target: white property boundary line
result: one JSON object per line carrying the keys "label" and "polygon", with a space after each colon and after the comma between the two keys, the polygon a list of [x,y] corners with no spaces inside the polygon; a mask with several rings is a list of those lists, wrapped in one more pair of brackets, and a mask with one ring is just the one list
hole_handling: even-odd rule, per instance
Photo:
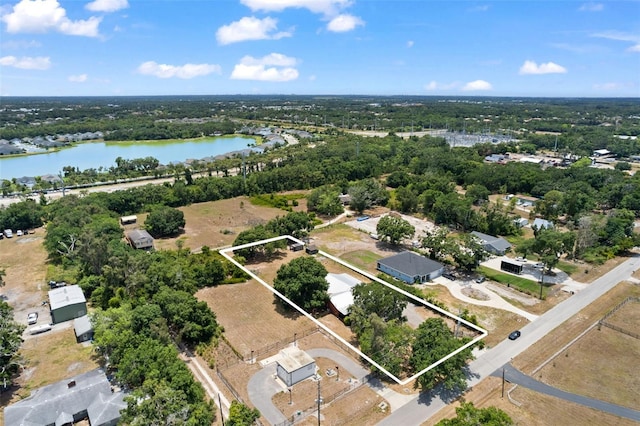
{"label": "white property boundary line", "polygon": [[289,235],[285,235],[223,249],[219,251],[224,257],[260,283],[270,291],[286,302],[299,312],[316,324],[370,363],[400,385],[405,385],[451,358],[477,342],[487,336],[488,332],[482,328],[475,325],[443,309],[413,295],[347,263],[342,260],[322,251],[317,252],[321,255],[357,273],[396,291],[413,300],[464,324],[480,333],[480,335],[461,347],[405,380],[401,380],[337,334],[325,325],[317,320],[303,309],[238,262],[228,253],[238,250],[286,239],[293,241],[299,244],[306,245],[303,241]]}

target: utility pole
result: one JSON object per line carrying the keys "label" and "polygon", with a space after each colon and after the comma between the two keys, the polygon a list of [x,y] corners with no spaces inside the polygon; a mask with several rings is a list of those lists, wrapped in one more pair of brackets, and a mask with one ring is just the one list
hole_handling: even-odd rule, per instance
{"label": "utility pole", "polygon": [[505,382],[505,369],[503,366],[502,371],[502,389],[501,398],[504,398]]}
{"label": "utility pole", "polygon": [[545,261],[542,265],[541,273],[540,286],[540,297],[539,295],[540,300],[542,300],[543,294],[544,276],[544,271],[546,266],[546,262]]}
{"label": "utility pole", "polygon": [[318,383],[317,390],[317,410],[318,426],[320,426],[321,425],[320,410],[322,400],[321,397],[320,381],[318,378],[317,385]]}

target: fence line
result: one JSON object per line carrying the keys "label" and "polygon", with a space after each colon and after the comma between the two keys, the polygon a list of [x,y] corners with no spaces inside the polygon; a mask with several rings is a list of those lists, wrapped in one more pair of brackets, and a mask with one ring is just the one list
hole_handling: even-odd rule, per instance
{"label": "fence line", "polygon": [[600,320],[599,324],[614,330],[630,336],[632,337],[640,340],[640,334],[631,332],[620,327]]}
{"label": "fence line", "polygon": [[246,354],[242,356],[242,360],[246,362],[250,362],[264,354],[271,353],[292,343],[293,343],[299,339],[306,337],[315,333],[321,329],[318,327],[312,327],[300,333],[294,333],[294,337],[288,337],[277,342],[268,345],[263,347],[256,350],[252,350],[248,355]]}
{"label": "fence line", "polygon": [[240,401],[239,402],[244,404],[244,402],[241,396],[240,395],[231,384],[224,376],[222,372],[216,367],[215,371],[217,375],[225,385],[232,394],[236,400]]}
{"label": "fence line", "polygon": [[[357,382],[348,387],[334,393],[334,394],[327,396],[322,396],[322,407],[329,405],[344,396],[366,384],[372,379],[371,375],[367,375]],[[317,405],[315,404],[303,410],[298,411],[299,414],[293,414],[284,421],[272,426],[291,426],[307,417],[311,414],[315,414],[317,411]],[[369,408],[368,406],[363,408]]]}
{"label": "fence line", "polygon": [[625,299],[605,315],[601,320],[601,322],[603,322],[611,316],[617,311],[625,305],[631,301],[640,302],[640,297],[628,297]]}

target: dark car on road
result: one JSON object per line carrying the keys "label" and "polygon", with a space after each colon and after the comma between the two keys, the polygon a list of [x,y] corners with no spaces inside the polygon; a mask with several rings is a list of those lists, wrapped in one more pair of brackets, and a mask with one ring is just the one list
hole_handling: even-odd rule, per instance
{"label": "dark car on road", "polygon": [[521,332],[518,330],[511,332],[508,337],[511,340],[515,340],[517,339],[521,336]]}

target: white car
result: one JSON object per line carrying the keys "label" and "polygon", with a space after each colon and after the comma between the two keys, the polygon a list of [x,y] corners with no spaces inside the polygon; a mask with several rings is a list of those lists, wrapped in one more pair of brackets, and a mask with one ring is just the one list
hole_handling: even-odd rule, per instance
{"label": "white car", "polygon": [[32,325],[37,323],[38,317],[38,313],[34,312],[30,313],[29,313],[27,317],[28,325]]}
{"label": "white car", "polygon": [[23,231],[21,230],[17,230],[16,235],[19,236],[23,236]]}

